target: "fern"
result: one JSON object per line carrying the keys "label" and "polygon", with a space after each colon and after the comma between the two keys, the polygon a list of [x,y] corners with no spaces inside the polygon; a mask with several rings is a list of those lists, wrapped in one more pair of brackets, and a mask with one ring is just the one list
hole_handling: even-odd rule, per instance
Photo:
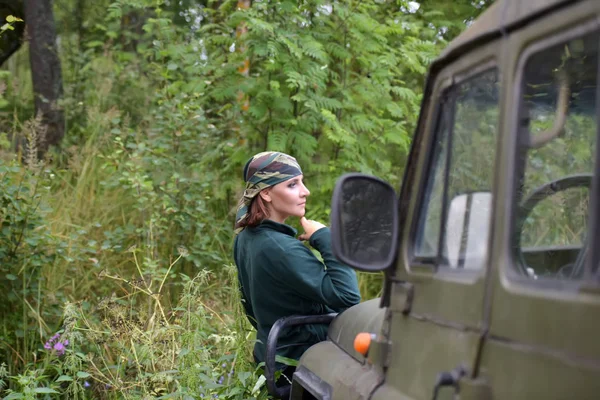
{"label": "fern", "polygon": [[309,97],[314,103],[316,108],[321,109],[325,109],[330,111],[334,111],[343,108],[342,104],[339,100],[322,96],[316,94]]}
{"label": "fern", "polygon": [[264,20],[256,18],[249,18],[247,22],[248,22],[248,29],[256,32],[260,34],[267,34],[271,35],[273,34],[275,29],[273,25],[269,23]]}
{"label": "fern", "polygon": [[287,135],[286,133],[278,132],[274,132],[269,135],[268,141],[268,145],[269,149],[271,149],[275,151],[286,151]]}
{"label": "fern", "polygon": [[[234,10],[235,4],[229,4],[227,13],[217,10],[199,31],[210,60],[197,79],[211,83],[193,86],[203,94],[201,102],[205,105],[209,119],[221,134],[213,140],[219,145],[213,151],[218,159],[235,155],[243,162],[243,156],[266,148],[290,152],[307,165],[305,173],[317,180],[322,188],[313,193],[313,198],[328,201],[326,194],[333,186],[331,177],[350,170],[376,173],[383,177],[398,176],[402,166],[390,160],[402,159],[406,155],[420,106],[422,75],[439,49],[436,25],[426,26],[416,15],[405,14],[390,2],[376,3],[345,0],[337,2],[330,13],[320,9],[321,1],[296,2],[287,0],[276,0],[272,2],[253,2],[250,10]],[[250,77],[241,77],[237,69],[246,57],[250,59]],[[236,38],[235,29],[241,23],[247,24],[248,32],[241,38]],[[244,145],[230,147],[219,142],[229,138]],[[246,110],[241,109],[240,94],[245,94],[250,107]],[[227,51],[233,42],[239,50],[245,45],[246,53]],[[190,74],[182,66],[177,73]]]}
{"label": "fern", "polygon": [[350,58],[351,55],[350,52],[341,45],[338,43],[333,42],[331,43],[327,43],[325,46],[326,50],[331,54],[332,58],[334,58],[340,61],[344,61]]}
{"label": "fern", "polygon": [[322,44],[309,36],[305,36],[300,39],[300,44],[302,48],[303,53],[307,55],[317,61],[324,63],[328,63],[328,58],[327,54],[324,50]]}
{"label": "fern", "polygon": [[363,114],[352,116],[350,123],[354,131],[359,132],[370,132],[375,131],[376,125],[367,115]]}
{"label": "fern", "polygon": [[347,145],[352,145],[356,142],[356,138],[341,125],[334,114],[328,110],[324,109],[320,111],[325,125],[324,127],[324,131],[329,139],[338,144],[343,143]]}
{"label": "fern", "polygon": [[291,55],[299,60],[302,56],[302,51],[299,46],[298,46],[290,40],[284,36],[278,35],[277,40],[285,46],[288,50]]}
{"label": "fern", "polygon": [[120,1],[116,1],[108,6],[108,8],[106,16],[108,20],[118,20],[122,18],[122,2]]}
{"label": "fern", "polygon": [[317,140],[311,135],[307,133],[297,130],[290,132],[289,139],[289,147],[296,154],[301,158],[307,159],[308,158],[314,156],[317,150]]}

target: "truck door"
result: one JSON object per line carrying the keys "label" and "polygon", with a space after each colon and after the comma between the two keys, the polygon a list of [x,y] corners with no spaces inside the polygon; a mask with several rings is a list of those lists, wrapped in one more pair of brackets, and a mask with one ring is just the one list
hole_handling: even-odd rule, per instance
{"label": "truck door", "polygon": [[[396,269],[391,283],[390,314],[391,355],[384,385],[374,393],[373,398],[431,399],[440,384],[439,373],[463,370],[467,372],[474,368],[483,325],[483,307],[489,256],[491,212],[495,195],[495,168],[500,110],[500,84],[501,74],[498,58],[500,41],[496,41],[462,56],[442,69],[435,78],[432,94],[421,117],[400,198],[402,221],[401,244]],[[437,399],[445,398],[443,388]]]}
{"label": "truck door", "polygon": [[483,348],[481,375],[488,378],[495,399],[597,399],[600,395],[600,289],[598,277],[599,178],[598,139],[598,88],[600,33],[600,3],[596,1],[578,3],[510,35],[508,45],[513,50],[506,60],[507,82],[514,82],[507,97],[506,118],[499,169],[503,171],[497,197],[504,199],[504,213],[499,215],[494,234],[498,246],[494,246],[490,329]]}

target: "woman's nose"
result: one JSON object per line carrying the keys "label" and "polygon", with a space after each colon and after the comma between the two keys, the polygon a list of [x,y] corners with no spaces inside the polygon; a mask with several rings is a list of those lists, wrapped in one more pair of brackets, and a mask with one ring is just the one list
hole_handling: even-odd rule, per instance
{"label": "woman's nose", "polygon": [[302,183],[303,191],[303,195],[305,196],[309,196],[310,194],[310,192],[307,187],[303,184]]}

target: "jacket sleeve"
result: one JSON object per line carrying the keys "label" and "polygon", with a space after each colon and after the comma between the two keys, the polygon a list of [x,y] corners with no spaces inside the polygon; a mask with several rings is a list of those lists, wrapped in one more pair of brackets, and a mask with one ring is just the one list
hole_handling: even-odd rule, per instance
{"label": "jacket sleeve", "polygon": [[334,311],[339,312],[360,302],[360,295],[356,273],[349,267],[341,263],[335,258],[331,249],[331,237],[329,228],[325,227],[320,229],[312,235],[309,243],[320,252],[325,265],[299,240],[293,239],[284,244],[275,242],[274,245],[278,251],[269,251],[264,254],[268,259],[280,276],[280,278],[289,288],[305,298],[325,305]]}

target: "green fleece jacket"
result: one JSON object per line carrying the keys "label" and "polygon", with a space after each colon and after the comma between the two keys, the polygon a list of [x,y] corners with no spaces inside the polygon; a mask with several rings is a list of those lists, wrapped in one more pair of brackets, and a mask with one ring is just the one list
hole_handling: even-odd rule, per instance
{"label": "green fleece jacket", "polygon": [[[245,311],[251,323],[257,330],[257,342],[254,349],[255,356],[259,362],[265,361],[267,337],[272,326],[279,318],[294,315],[310,315],[341,311],[360,302],[360,296],[356,274],[351,268],[341,263],[334,257],[331,247],[331,237],[329,227],[322,228],[312,234],[309,244],[321,253],[324,263],[319,260],[301,241],[296,238],[297,231],[292,227],[269,220],[264,220],[259,226],[246,228],[236,236],[234,244],[234,255]],[[327,325],[302,325],[290,328],[279,337],[277,355],[297,360],[309,346],[326,339]]]}

